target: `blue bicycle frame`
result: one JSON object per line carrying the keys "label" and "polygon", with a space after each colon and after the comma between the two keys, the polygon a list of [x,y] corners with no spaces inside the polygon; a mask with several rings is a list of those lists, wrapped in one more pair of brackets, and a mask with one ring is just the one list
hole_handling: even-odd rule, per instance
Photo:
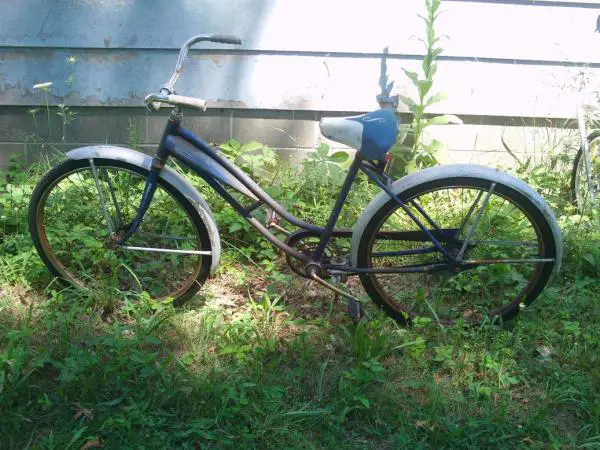
{"label": "blue bicycle frame", "polygon": [[[355,273],[391,273],[434,272],[448,270],[456,261],[439,242],[455,239],[459,229],[441,229],[416,202],[409,202],[432,228],[431,230],[420,221],[406,204],[390,190],[391,179],[382,171],[378,171],[373,164],[365,160],[357,153],[350,167],[325,227],[320,227],[306,222],[291,214],[264,191],[260,186],[238,167],[201,139],[181,126],[182,114],[176,107],[171,114],[159,145],[157,153],[153,160],[136,217],[117,243],[122,246],[137,230],[151,202],[156,189],[160,171],[166,163],[169,157],[173,157],[184,165],[189,167],[201,177],[269,241],[287,254],[307,264],[321,261],[328,243],[332,237],[350,237],[352,231],[334,228],[358,171],[362,171],[381,189],[387,193],[407,214],[422,231],[396,232],[381,232],[382,238],[431,242],[433,246],[408,250],[388,252],[383,256],[411,255],[440,252],[448,262],[442,263],[389,268],[375,268],[322,264],[323,269],[334,268],[339,271]],[[254,211],[264,205],[268,206],[289,223],[320,237],[317,249],[310,255],[302,253],[282,241],[252,215]],[[254,200],[251,206],[245,207],[225,189],[225,185]]]}

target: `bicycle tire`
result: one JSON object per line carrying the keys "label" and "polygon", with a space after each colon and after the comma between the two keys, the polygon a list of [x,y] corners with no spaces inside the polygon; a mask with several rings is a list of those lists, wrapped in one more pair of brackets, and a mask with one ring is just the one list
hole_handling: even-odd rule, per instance
{"label": "bicycle tire", "polygon": [[[72,275],[68,268],[59,260],[55,251],[49,242],[46,228],[44,210],[48,197],[56,186],[71,175],[90,168],[89,160],[77,160],[69,159],[49,171],[38,183],[32,195],[29,206],[29,231],[36,249],[49,271],[58,279],[65,283],[84,288],[88,287],[86,283]],[[157,193],[162,190],[173,199],[174,203],[182,208],[194,228],[202,250],[211,250],[211,243],[207,229],[199,213],[190,201],[178,190],[161,178],[158,182]],[[153,295],[149,292],[150,296],[158,300],[168,297],[172,298],[175,305],[181,305],[195,294],[201,287],[209,276],[212,259],[212,255],[201,255],[198,266],[182,286],[167,295]],[[139,166],[122,161],[98,158],[94,158],[94,164],[98,170],[108,168],[126,171],[140,177],[140,185],[146,181],[149,171]],[[137,210],[138,204],[131,205]],[[97,226],[105,227],[104,223]],[[97,281],[90,279],[90,283]]]}
{"label": "bicycle tire", "polygon": [[[491,182],[495,183],[494,194],[517,205],[518,210],[537,228],[536,235],[541,242],[539,249],[541,258],[555,259],[555,263],[541,263],[537,264],[531,279],[513,301],[500,308],[496,308],[487,317],[492,320],[497,316],[506,321],[512,319],[520,310],[521,304],[530,305],[539,295],[552,277],[556,264],[560,265],[561,244],[559,235],[558,240],[546,215],[536,204],[531,197],[504,183],[480,176],[465,176],[453,178],[440,178],[422,182],[396,193],[401,201],[406,203],[412,199],[453,186],[469,187],[475,189],[488,189]],[[392,318],[404,324],[411,324],[417,317],[425,315],[418,313],[393,299],[391,294],[379,282],[376,274],[361,273],[360,277],[363,287],[374,303]],[[380,255],[384,253],[373,252],[373,244],[382,225],[393,212],[399,210],[398,204],[390,198],[371,217],[363,231],[359,243],[357,254],[358,267],[372,267],[373,254]],[[445,325],[451,325],[461,318],[439,318],[432,309],[434,319]],[[472,324],[482,322],[486,316],[473,316],[465,321]],[[418,285],[417,289],[432,289],[428,284],[423,287]],[[449,279],[455,275],[449,274]],[[403,285],[396,285],[393,289]]]}
{"label": "bicycle tire", "polygon": [[[580,209],[584,206],[580,204],[577,192],[578,177],[580,172],[580,165],[582,161],[583,151],[583,145],[580,146],[574,159],[572,168],[571,172],[570,183],[570,189],[572,204]],[[589,134],[587,138],[589,144],[600,137],[600,129]]]}

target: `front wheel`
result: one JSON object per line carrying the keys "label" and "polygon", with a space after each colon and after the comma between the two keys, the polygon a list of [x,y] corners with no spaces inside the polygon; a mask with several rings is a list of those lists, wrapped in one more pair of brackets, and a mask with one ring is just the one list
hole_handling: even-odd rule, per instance
{"label": "front wheel", "polygon": [[93,168],[89,160],[68,160],[50,171],[39,183],[33,193],[29,208],[29,228],[35,246],[43,261],[53,275],[80,288],[105,291],[147,292],[154,299],[172,298],[179,305],[197,292],[209,274],[212,260],[210,239],[204,222],[191,202],[164,179],[160,179],[152,202],[139,228],[126,244],[128,248],[116,245],[117,236],[126,230],[136,214],[149,172],[141,167],[121,161],[97,158],[93,160]]}
{"label": "front wheel", "polygon": [[[560,236],[556,235],[548,219],[532,200],[533,193],[526,195],[510,185],[482,177],[461,176],[435,179],[408,187],[397,194],[408,210],[422,222],[447,252],[447,257],[438,251],[426,234],[415,223],[404,209],[391,199],[378,209],[366,225],[359,243],[357,258],[358,267],[380,269],[381,273],[361,273],[360,278],[367,293],[388,315],[402,322],[411,322],[420,316],[449,326],[459,320],[468,323],[476,323],[495,318],[510,319],[538,296],[550,279],[556,264],[560,263]],[[391,267],[401,273],[388,273]]]}

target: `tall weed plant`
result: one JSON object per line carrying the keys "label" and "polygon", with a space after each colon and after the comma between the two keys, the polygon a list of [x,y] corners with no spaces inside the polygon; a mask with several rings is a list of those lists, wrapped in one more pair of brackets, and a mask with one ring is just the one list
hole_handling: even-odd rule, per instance
{"label": "tall weed plant", "polygon": [[392,158],[386,169],[398,177],[439,163],[446,151],[445,146],[442,142],[436,139],[426,140],[424,136],[424,130],[431,125],[461,124],[462,120],[453,115],[443,115],[428,117],[428,112],[431,106],[445,99],[446,95],[440,92],[432,93],[434,79],[438,69],[437,59],[443,51],[440,45],[441,38],[436,32],[436,22],[439,16],[441,0],[425,0],[426,14],[418,16],[423,20],[425,29],[424,37],[417,39],[424,45],[425,55],[421,64],[421,72],[416,72],[404,69],[404,73],[416,90],[416,96],[412,97],[400,95],[400,99],[412,114],[412,122],[408,125],[401,126],[396,144],[390,151]]}

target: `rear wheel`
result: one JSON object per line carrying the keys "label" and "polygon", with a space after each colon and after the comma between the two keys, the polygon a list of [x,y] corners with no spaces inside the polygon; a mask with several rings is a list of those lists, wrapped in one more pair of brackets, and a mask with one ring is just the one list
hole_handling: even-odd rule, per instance
{"label": "rear wheel", "polygon": [[[373,301],[394,319],[407,323],[418,317],[425,317],[449,326],[459,320],[469,323],[477,323],[489,318],[501,317],[505,320],[512,318],[522,306],[529,305],[540,293],[551,277],[557,258],[557,243],[547,219],[529,198],[509,186],[481,178],[461,177],[440,179],[417,185],[397,194],[411,212],[431,231],[451,258],[447,258],[435,248],[427,236],[395,201],[391,199],[375,213],[364,230],[358,249],[358,266],[378,269],[385,271],[394,268],[407,272],[401,273],[364,273],[360,275],[363,286]],[[451,257],[462,262],[452,264]]]}
{"label": "rear wheel", "polygon": [[182,303],[196,293],[209,275],[211,260],[211,245],[207,230],[198,212],[188,199],[161,178],[152,202],[138,230],[127,242],[128,249],[116,245],[116,235],[125,231],[136,214],[149,171],[123,161],[95,159],[96,177],[88,160],[69,160],[50,171],[40,182],[33,193],[29,208],[29,225],[32,238],[38,252],[48,268],[56,277],[82,288],[98,290],[113,289],[131,292],[146,292],[154,299],[172,298],[177,303]]}

